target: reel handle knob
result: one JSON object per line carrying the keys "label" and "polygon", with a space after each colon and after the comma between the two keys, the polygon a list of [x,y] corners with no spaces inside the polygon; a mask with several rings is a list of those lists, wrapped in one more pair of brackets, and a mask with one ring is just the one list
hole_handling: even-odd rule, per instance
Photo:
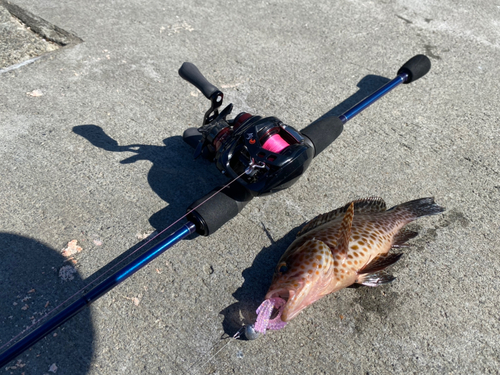
{"label": "reel handle knob", "polygon": [[210,83],[203,75],[195,65],[189,62],[184,62],[178,72],[181,77],[193,85],[200,90],[207,99],[211,99],[214,94],[220,91],[217,87]]}
{"label": "reel handle knob", "polygon": [[431,68],[431,63],[428,57],[420,54],[413,57],[409,60],[399,69],[397,73],[398,75],[406,73],[409,77],[402,83],[407,84],[413,82],[427,74]]}

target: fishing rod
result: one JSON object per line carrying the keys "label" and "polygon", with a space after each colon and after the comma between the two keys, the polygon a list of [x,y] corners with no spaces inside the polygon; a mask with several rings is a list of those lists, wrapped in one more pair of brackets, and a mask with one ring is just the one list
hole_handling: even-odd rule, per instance
{"label": "fishing rod", "polygon": [[[397,86],[415,81],[425,75],[431,68],[430,60],[425,55],[415,55],[399,69],[395,78],[339,116],[327,115],[318,119],[300,131],[282,123],[277,117],[262,117],[243,112],[231,120],[226,119],[233,107],[231,103],[219,112],[224,96],[220,90],[206,79],[194,64],[185,62],[179,70],[179,75],[200,90],[212,104],[205,114],[201,128],[188,128],[183,135],[184,141],[195,149],[194,158],[201,156],[213,162],[220,171],[231,179],[229,183],[212,191],[189,206],[186,214],[136,250],[132,255],[184,218],[188,221],[178,229],[128,264],[117,270],[97,285],[36,329],[25,336],[0,354],[0,368],[5,365],[103,295],[180,241],[194,233],[205,236],[211,235],[240,212],[254,197],[268,195],[288,188],[296,182],[316,157],[342,133],[344,124]],[[50,315],[73,297],[89,287],[88,285],[46,315]],[[6,344],[1,349],[20,337],[24,331]],[[124,261],[123,260],[100,277],[104,276]]]}

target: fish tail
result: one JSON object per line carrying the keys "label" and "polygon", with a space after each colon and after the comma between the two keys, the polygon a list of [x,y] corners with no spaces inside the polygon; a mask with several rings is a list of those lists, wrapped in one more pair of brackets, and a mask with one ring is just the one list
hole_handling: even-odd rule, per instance
{"label": "fish tail", "polygon": [[410,214],[415,219],[423,216],[432,215],[438,214],[446,210],[445,208],[440,206],[436,204],[433,197],[427,197],[403,203],[392,208],[398,211],[402,211]]}

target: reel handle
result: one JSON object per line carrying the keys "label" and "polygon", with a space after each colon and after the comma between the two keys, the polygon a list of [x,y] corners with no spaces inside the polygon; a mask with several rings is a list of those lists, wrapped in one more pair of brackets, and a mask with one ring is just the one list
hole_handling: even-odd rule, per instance
{"label": "reel handle", "polygon": [[181,77],[193,85],[200,90],[207,99],[211,99],[214,94],[221,91],[217,87],[210,83],[203,75],[195,65],[189,62],[184,62],[178,72]]}

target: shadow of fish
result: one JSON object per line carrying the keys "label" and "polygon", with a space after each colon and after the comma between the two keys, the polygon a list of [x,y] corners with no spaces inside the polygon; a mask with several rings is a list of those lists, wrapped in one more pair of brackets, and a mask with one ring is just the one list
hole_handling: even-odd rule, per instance
{"label": "shadow of fish", "polygon": [[257,311],[258,315],[254,330],[263,334],[268,329],[281,329],[303,309],[326,295],[355,284],[375,287],[390,282],[395,278],[385,270],[400,259],[402,253],[390,252],[391,249],[409,246],[405,243],[419,234],[405,229],[404,226],[420,217],[441,213],[445,209],[435,203],[433,198],[423,198],[404,203],[386,210],[386,203],[380,198],[372,197],[353,201],[331,212],[318,216],[305,225],[281,258],[275,270],[272,283],[263,302]]}

